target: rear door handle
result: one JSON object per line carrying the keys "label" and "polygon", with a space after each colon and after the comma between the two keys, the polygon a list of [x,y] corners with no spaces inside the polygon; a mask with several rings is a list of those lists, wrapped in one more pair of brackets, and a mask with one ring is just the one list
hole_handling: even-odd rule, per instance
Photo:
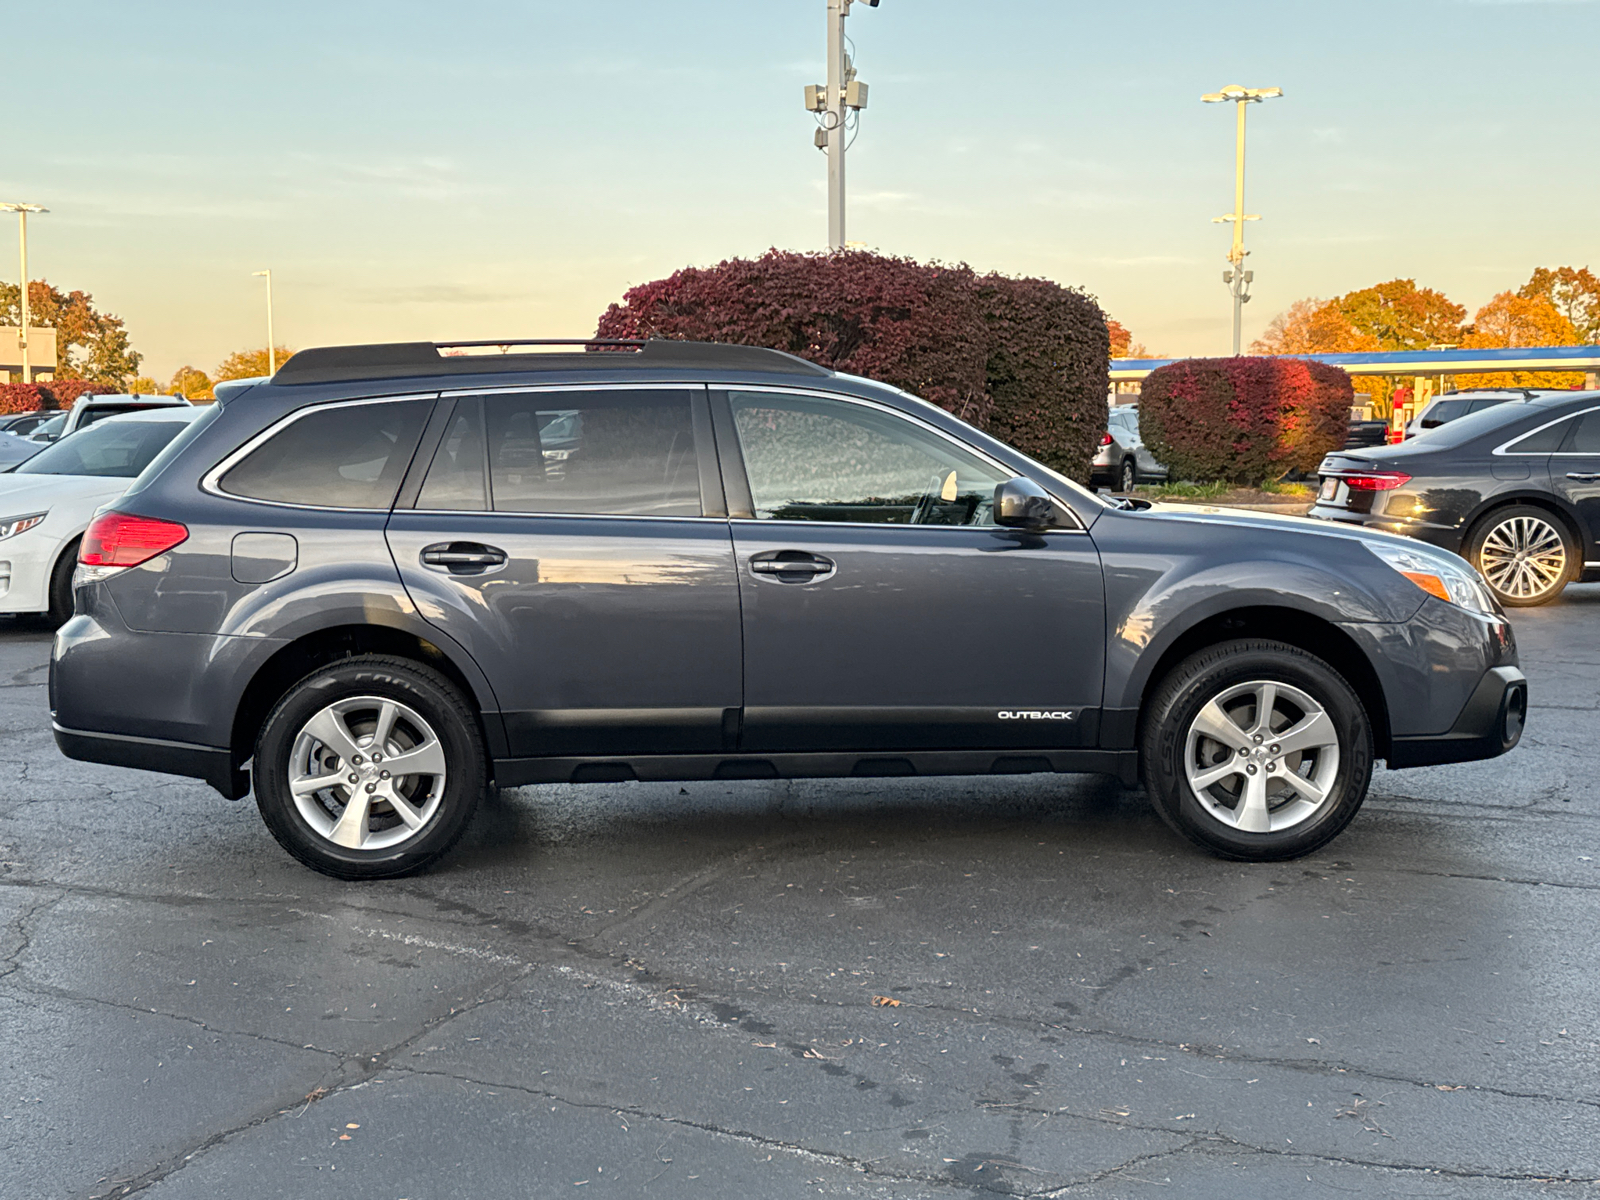
{"label": "rear door handle", "polygon": [[1600,481],[1600,473],[1587,473],[1569,472],[1566,477],[1573,480],[1583,482],[1593,482]]}
{"label": "rear door handle", "polygon": [[507,562],[508,555],[500,548],[469,542],[452,542],[430,545],[422,550],[420,557],[423,564],[433,568],[446,570],[449,574],[458,575],[480,574],[502,566]]}

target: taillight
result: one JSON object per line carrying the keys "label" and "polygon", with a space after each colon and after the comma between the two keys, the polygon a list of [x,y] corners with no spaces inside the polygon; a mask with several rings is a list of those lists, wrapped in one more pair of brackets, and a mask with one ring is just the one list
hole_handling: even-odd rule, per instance
{"label": "taillight", "polygon": [[1099,445],[1103,447],[1111,446],[1113,443],[1113,439],[1110,433],[1106,431],[1101,438]]}
{"label": "taillight", "polygon": [[80,547],[79,562],[83,565],[105,567],[130,567],[139,565],[177,546],[189,537],[187,527],[180,523],[113,511],[101,515],[92,522],[83,536]]}
{"label": "taillight", "polygon": [[1350,490],[1386,491],[1395,489],[1410,481],[1412,477],[1403,473],[1372,474],[1340,476]]}

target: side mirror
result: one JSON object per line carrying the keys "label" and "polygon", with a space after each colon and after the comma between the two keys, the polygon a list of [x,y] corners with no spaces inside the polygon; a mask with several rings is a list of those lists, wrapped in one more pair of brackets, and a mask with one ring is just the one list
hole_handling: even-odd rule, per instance
{"label": "side mirror", "polygon": [[1053,527],[1056,523],[1056,503],[1039,485],[1024,477],[1017,477],[996,486],[993,505],[993,520],[1000,526],[1035,530]]}

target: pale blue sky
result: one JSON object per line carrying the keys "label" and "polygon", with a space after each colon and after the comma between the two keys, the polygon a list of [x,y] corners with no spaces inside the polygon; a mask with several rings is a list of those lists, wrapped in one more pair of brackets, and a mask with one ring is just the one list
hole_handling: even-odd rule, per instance
{"label": "pale blue sky", "polygon": [[[800,90],[822,74],[824,0],[417,3],[413,0],[32,4],[5,4],[11,65],[22,64],[21,121],[8,121],[0,197],[50,206],[31,226],[32,274],[85,290],[126,319],[149,373],[163,380],[185,361],[208,369],[230,350],[263,342],[260,267],[275,270],[278,339],[297,346],[351,340],[583,335],[626,287],[687,265],[825,242],[824,172]],[[1251,110],[1249,240],[1257,282],[1246,337],[1292,300],[1410,274],[1474,308],[1541,265],[1600,263],[1600,162],[1595,153],[1600,2],[1416,0],[1245,3],[885,0],[877,10],[858,3],[848,23],[872,100],[850,159],[850,237],[881,250],[1082,284],[1154,351],[1222,352],[1230,318],[1221,272],[1229,234],[1209,219],[1231,208],[1233,113],[1198,97],[1227,83],[1283,87],[1287,97]],[[14,233],[0,234],[0,278],[15,279]]]}

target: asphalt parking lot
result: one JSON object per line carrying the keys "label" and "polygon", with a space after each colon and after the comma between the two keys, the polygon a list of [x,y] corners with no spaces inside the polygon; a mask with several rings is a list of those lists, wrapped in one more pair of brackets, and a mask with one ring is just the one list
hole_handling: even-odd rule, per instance
{"label": "asphalt parking lot", "polygon": [[1296,863],[1248,867],[1203,857],[1158,823],[1141,793],[1088,777],[566,786],[504,792],[485,807],[462,848],[431,874],[400,882],[349,886],[306,872],[273,843],[249,801],[230,805],[199,783],[66,761],[52,746],[46,709],[47,631],[0,620],[0,1197],[322,1198],[1086,1195],[1094,1198],[1384,1195],[1485,1197],[1594,1195],[1600,1157],[1600,584],[1514,618],[1534,701],[1522,747],[1496,762],[1378,775],[1364,813],[1327,852]]}

